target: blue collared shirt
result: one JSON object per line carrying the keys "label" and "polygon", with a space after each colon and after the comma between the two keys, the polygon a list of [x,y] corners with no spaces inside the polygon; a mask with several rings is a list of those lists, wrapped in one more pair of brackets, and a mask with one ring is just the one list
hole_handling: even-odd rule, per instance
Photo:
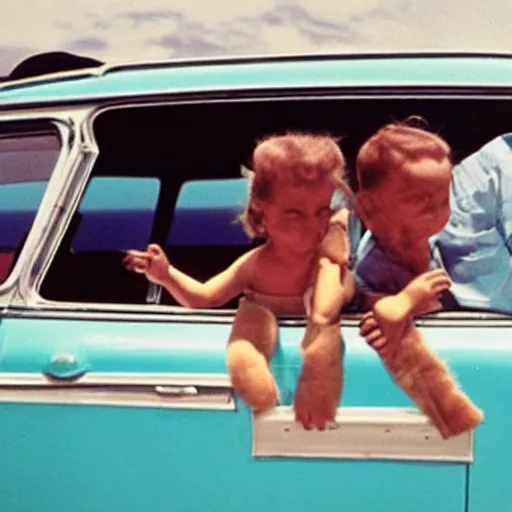
{"label": "blue collared shirt", "polygon": [[[448,223],[440,233],[431,239],[432,257],[431,268],[444,267],[452,280],[451,291],[460,306],[501,311],[512,313],[512,135],[508,135],[493,140],[454,167],[450,192],[450,203],[451,215]],[[390,259],[369,232],[364,235],[358,249],[356,261],[356,280],[361,290],[387,294],[397,294],[415,275],[407,269]]]}

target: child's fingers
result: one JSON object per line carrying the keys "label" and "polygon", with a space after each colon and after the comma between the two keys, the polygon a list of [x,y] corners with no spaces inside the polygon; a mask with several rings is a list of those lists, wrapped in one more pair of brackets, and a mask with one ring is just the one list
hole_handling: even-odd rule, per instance
{"label": "child's fingers", "polygon": [[132,265],[146,260],[146,258],[140,256],[136,256],[131,254],[128,254],[123,258],[122,263],[125,265]]}
{"label": "child's fingers", "polygon": [[128,257],[144,258],[148,258],[149,256],[147,251],[131,250],[127,250],[125,254],[126,254],[125,258]]}
{"label": "child's fingers", "polygon": [[441,293],[450,288],[452,283],[448,275],[443,271],[443,273],[436,276],[430,281],[430,285],[435,293]]}
{"label": "child's fingers", "polygon": [[450,280],[449,276],[448,275],[445,270],[441,269],[435,269],[437,270],[430,271],[427,275],[426,277],[428,281],[431,281],[441,279],[445,279]]}
{"label": "child's fingers", "polygon": [[149,258],[146,256],[136,256],[129,254],[122,260],[123,265],[129,270],[139,273],[144,273],[149,267]]}
{"label": "child's fingers", "polygon": [[320,431],[324,431],[328,420],[320,413],[318,413],[313,419],[313,426],[317,428]]}
{"label": "child's fingers", "polygon": [[444,280],[434,283],[433,288],[434,292],[437,293],[441,293],[447,290],[451,287],[451,281],[449,280]]}
{"label": "child's fingers", "polygon": [[301,424],[305,430],[310,430],[312,427],[312,422],[311,415],[307,408],[308,407],[295,406],[295,421]]}
{"label": "child's fingers", "polygon": [[157,244],[149,244],[147,248],[147,252],[152,255],[157,256],[161,255],[163,252],[162,248]]}
{"label": "child's fingers", "polygon": [[384,347],[387,343],[387,339],[386,338],[380,330],[377,331],[379,332],[372,333],[372,336],[366,338],[367,343],[374,349],[378,351]]}
{"label": "child's fingers", "polygon": [[368,344],[373,347],[377,347],[382,345],[385,338],[383,333],[380,328],[376,328],[376,329],[367,335],[365,337]]}
{"label": "child's fingers", "polygon": [[126,266],[127,269],[137,273],[146,273],[148,269],[148,265],[142,262],[132,262],[131,264],[127,265]]}
{"label": "child's fingers", "polygon": [[365,337],[371,332],[374,330],[379,328],[379,325],[377,321],[373,315],[362,319],[359,326],[359,331],[361,336]]}
{"label": "child's fingers", "polygon": [[374,314],[372,310],[368,310],[370,311],[365,312],[362,317],[362,320],[360,321],[364,321],[367,318],[372,317]]}

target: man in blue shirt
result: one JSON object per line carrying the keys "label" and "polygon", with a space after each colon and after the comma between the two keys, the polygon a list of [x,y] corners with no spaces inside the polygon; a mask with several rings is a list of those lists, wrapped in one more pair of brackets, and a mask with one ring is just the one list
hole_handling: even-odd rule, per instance
{"label": "man in blue shirt", "polygon": [[450,193],[450,203],[451,215],[448,223],[438,235],[436,244],[439,249],[436,262],[444,267],[452,281],[451,290],[460,306],[475,308],[512,312],[512,135],[506,135],[494,139],[463,161],[453,169]]}

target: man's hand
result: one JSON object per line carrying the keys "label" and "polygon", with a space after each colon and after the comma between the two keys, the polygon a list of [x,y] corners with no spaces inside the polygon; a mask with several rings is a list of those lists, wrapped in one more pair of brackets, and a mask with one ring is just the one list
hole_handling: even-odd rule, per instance
{"label": "man's hand", "polygon": [[127,251],[126,255],[123,260],[123,264],[127,269],[138,273],[145,274],[148,280],[156,284],[164,286],[169,277],[169,262],[162,248],[156,244],[149,244],[146,251],[141,251],[133,250]]}

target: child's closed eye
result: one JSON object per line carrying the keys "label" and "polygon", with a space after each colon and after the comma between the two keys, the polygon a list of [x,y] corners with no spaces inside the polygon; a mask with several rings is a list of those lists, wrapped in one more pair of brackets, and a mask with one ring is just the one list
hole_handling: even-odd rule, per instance
{"label": "child's closed eye", "polygon": [[296,220],[300,219],[304,217],[304,213],[299,210],[295,209],[290,209],[285,211],[285,215],[288,220]]}

